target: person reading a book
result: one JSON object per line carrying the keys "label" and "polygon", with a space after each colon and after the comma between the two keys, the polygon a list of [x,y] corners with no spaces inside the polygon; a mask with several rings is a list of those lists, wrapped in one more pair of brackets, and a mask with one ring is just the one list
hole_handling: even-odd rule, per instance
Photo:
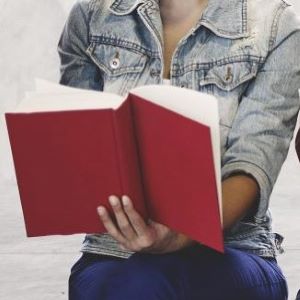
{"label": "person reading a book", "polygon": [[282,236],[272,232],[271,217],[268,207],[271,192],[288,150],[299,108],[297,88],[300,81],[300,57],[298,51],[300,40],[300,23],[291,6],[284,1],[238,0],[112,0],[80,0],[73,7],[63,31],[59,44],[59,52],[61,60],[61,84],[88,89],[111,92],[124,95],[135,86],[154,84],[170,84],[214,95],[219,100],[222,170],[223,225],[225,253],[221,254],[195,242],[188,237],[152,220],[145,220],[136,212],[129,195],[116,195],[111,191],[110,202],[114,215],[110,215],[105,207],[98,207],[99,218],[107,230],[107,234],[86,234],[82,249],[83,255],[72,268],[69,280],[69,299],[147,299],[272,300],[287,300],[287,284],[276,260],[276,253],[281,251]]}

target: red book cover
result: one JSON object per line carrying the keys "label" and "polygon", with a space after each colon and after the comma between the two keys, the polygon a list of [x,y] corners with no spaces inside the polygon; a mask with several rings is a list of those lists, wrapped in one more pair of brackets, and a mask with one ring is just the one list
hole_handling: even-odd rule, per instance
{"label": "red book cover", "polygon": [[150,218],[219,251],[223,251],[222,232],[215,175],[210,128],[206,126],[163,107],[134,95],[130,93],[126,100],[116,109],[97,109],[24,113],[7,113],[6,118],[27,234],[29,236],[37,236],[54,234],[101,233],[105,231],[96,212],[98,205],[105,205],[109,210],[108,196],[114,194],[120,196],[126,194],[132,199],[136,208],[145,219]]}
{"label": "red book cover", "polygon": [[131,94],[130,99],[133,103],[134,119],[141,166],[144,185],[144,195],[149,215],[152,219],[215,249],[223,250],[223,243],[215,175],[210,132],[210,128],[150,102]]}
{"label": "red book cover", "polygon": [[[143,204],[139,171],[136,161],[135,147],[131,139],[132,133],[131,120],[128,116],[128,102],[124,102],[117,112],[111,109],[75,111],[6,114],[6,119],[13,156],[27,234],[29,236],[36,236],[56,234],[90,233],[103,232],[104,228],[96,212],[96,208],[100,205],[105,205],[109,210],[108,197],[113,193],[117,195],[128,194],[136,201],[139,210],[145,217],[146,213]],[[116,141],[118,133],[117,125],[121,127],[126,141],[119,146]],[[120,155],[126,157],[127,163]],[[120,163],[120,158],[122,162],[122,170]],[[116,114],[119,118],[116,122]],[[118,147],[122,146],[122,152]]]}

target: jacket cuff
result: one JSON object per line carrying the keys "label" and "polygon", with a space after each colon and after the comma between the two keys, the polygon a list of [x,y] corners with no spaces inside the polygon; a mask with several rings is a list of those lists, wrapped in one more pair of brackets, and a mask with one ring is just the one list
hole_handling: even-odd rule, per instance
{"label": "jacket cuff", "polygon": [[231,175],[235,173],[244,173],[253,177],[256,181],[259,187],[259,199],[258,208],[255,215],[254,214],[254,219],[256,223],[262,223],[264,222],[269,205],[269,200],[272,189],[272,185],[265,171],[261,168],[255,164],[249,162],[243,161],[240,161],[227,164],[222,167],[222,180],[227,179]]}

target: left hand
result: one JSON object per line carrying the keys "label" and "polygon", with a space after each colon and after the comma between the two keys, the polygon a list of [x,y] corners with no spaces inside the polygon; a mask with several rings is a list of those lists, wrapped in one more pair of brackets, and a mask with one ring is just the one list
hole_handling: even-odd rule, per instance
{"label": "left hand", "polygon": [[112,220],[107,210],[102,206],[98,207],[98,213],[102,221],[105,228],[112,237],[119,242],[121,249],[137,252],[160,253],[172,252],[186,247],[194,243],[193,241],[184,235],[176,233],[166,226],[150,220],[147,224],[140,215],[134,208],[130,198],[127,196],[122,196],[122,204],[118,196],[110,196],[109,200],[116,218],[116,225]]}

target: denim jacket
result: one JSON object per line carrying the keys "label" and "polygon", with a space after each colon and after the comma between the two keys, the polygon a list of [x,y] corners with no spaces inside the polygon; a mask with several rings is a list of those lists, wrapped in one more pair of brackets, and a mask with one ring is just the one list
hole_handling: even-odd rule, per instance
{"label": "denim jacket", "polygon": [[[219,101],[222,165],[222,178],[224,179],[237,172],[241,172],[253,177],[257,181],[260,191],[257,208],[242,219],[225,234],[225,244],[261,256],[276,256],[276,249],[280,249],[281,237],[272,233],[270,213],[268,209],[271,192],[287,153],[294,128],[299,107],[299,102],[297,90],[300,86],[300,22],[291,6],[282,0],[210,0],[197,24],[179,43],[173,55],[170,74],[171,84],[214,95]],[[61,60],[61,84],[95,90],[102,90],[123,95],[136,86],[152,84],[161,84],[163,79],[163,33],[158,0],[81,0],[76,3],[71,12],[65,26],[60,40],[58,49]],[[84,242],[83,251],[121,256],[131,255],[120,250],[113,239],[106,235],[87,235]]]}

